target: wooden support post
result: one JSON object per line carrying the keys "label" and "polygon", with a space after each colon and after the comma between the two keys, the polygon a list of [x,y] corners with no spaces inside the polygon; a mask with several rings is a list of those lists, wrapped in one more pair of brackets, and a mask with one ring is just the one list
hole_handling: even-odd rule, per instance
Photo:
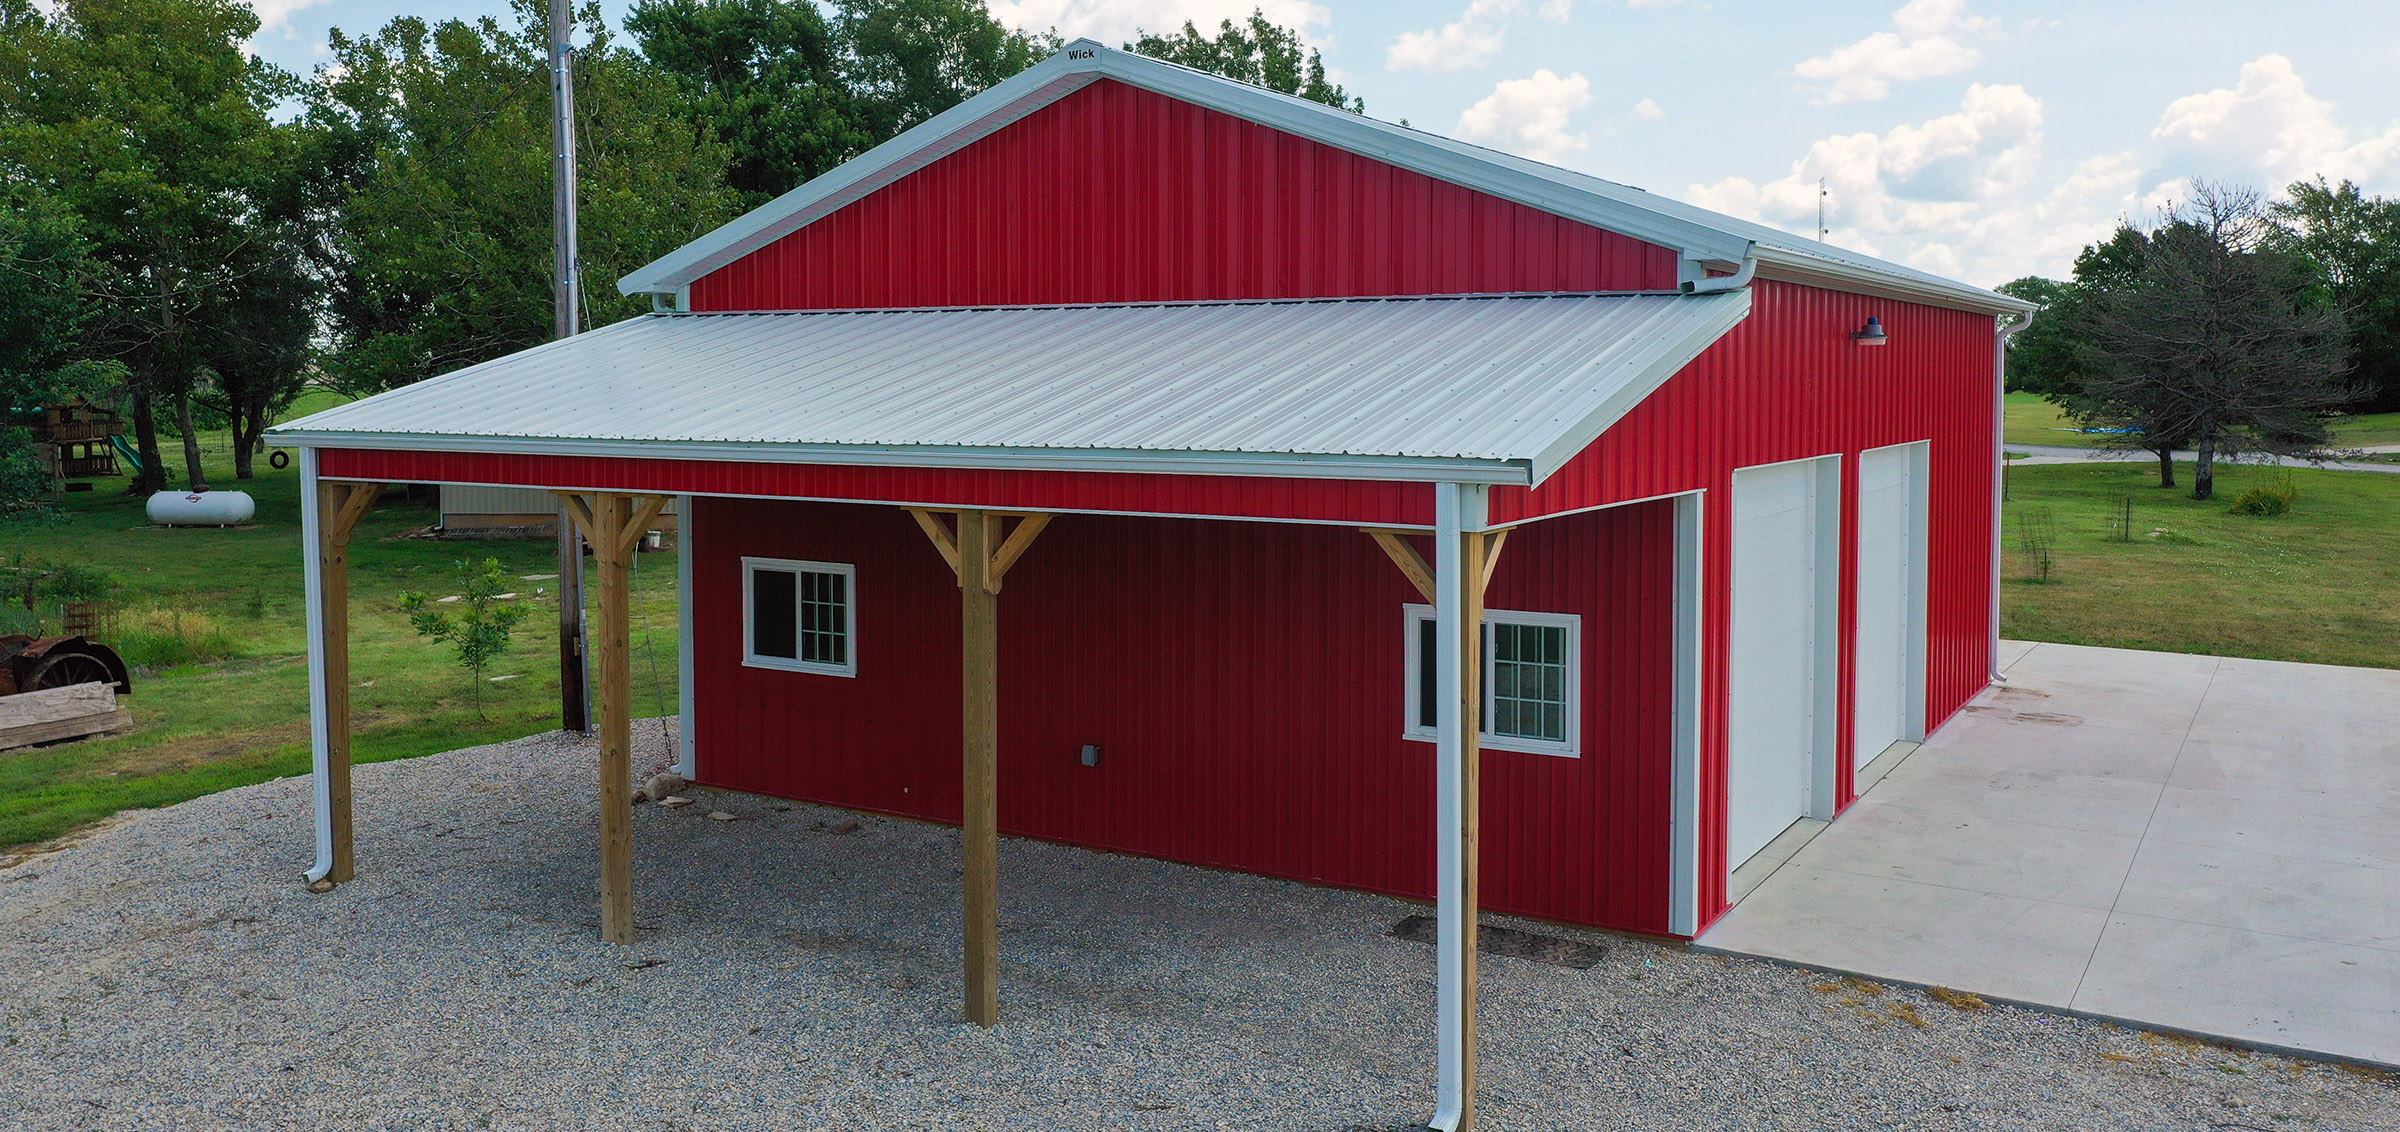
{"label": "wooden support post", "polygon": [[319,545],[319,612],[321,623],[326,760],[322,771],[326,779],[324,798],[331,835],[330,865],[321,882],[344,884],[356,876],[353,828],[347,550],[354,528],[379,495],[382,485],[319,481],[317,493]]}
{"label": "wooden support post", "polygon": [[[998,1018],[997,953],[997,597],[1007,571],[1019,561],[1053,517],[1046,513],[1021,514],[969,509],[958,512],[955,532],[932,511],[911,508],[910,513],[956,576],[962,599],[962,814],[965,1016],[970,1023],[993,1026]],[[1019,521],[1004,533],[1003,521],[1012,516]]]}
{"label": "wooden support post", "polygon": [[601,933],[605,941],[623,944],[635,941],[632,885],[630,663],[629,632],[631,561],[646,527],[666,503],[666,497],[604,493],[588,497],[561,494],[567,509],[591,545],[599,578],[600,612],[596,641],[600,745]]}
{"label": "wooden support post", "polygon": [[1461,743],[1463,751],[1462,821],[1463,941],[1463,1092],[1460,1130],[1472,1129],[1475,1119],[1475,1084],[1477,1072],[1477,1004],[1479,923],[1480,733],[1482,694],[1485,592],[1493,537],[1480,531],[1460,535],[1463,590],[1461,625]]}
{"label": "wooden support post", "polygon": [[964,921],[965,1015],[969,1022],[988,1027],[997,1023],[997,612],[996,578],[991,574],[994,518],[985,511],[961,511],[957,535],[962,605],[962,666]]}

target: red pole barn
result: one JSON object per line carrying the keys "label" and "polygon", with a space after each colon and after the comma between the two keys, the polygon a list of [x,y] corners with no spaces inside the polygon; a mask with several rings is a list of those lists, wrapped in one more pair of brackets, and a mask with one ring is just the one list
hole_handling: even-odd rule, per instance
{"label": "red pole barn", "polygon": [[1082,42],[624,279],[657,312],[309,417],[275,432],[307,469],[320,817],[318,880],[350,875],[340,544],[377,482],[543,487],[565,495],[600,564],[605,934],[631,939],[623,563],[658,506],[678,499],[684,528],[683,767],[697,783],[965,826],[968,1017],[994,1017],[993,840],[1001,833],[1438,901],[1443,1127],[1471,1122],[1474,910],[1689,938],[1730,907],[1738,869],[1796,823],[1839,814],[1874,756],[1942,724],[1993,672],[1998,350],[2027,304],[1620,185]]}

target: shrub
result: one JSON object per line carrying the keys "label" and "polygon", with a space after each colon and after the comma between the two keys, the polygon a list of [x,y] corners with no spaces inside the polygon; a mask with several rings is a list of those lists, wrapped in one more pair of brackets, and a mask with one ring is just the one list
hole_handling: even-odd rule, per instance
{"label": "shrub", "polygon": [[241,639],[212,614],[181,608],[146,607],[121,614],[114,637],[104,642],[117,649],[129,664],[154,670],[219,661],[238,652]]}
{"label": "shrub", "polygon": [[2228,513],[2258,517],[2279,517],[2289,513],[2298,496],[2298,490],[2288,482],[2252,487],[2242,492],[2228,509]]}

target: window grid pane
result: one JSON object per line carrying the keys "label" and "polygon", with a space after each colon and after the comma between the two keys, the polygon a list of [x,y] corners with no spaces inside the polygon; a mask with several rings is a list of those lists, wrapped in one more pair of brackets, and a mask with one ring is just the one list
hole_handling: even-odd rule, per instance
{"label": "window grid pane", "polygon": [[799,629],[800,659],[806,662],[833,665],[847,664],[847,606],[846,577],[837,573],[809,571],[800,574]]}
{"label": "window grid pane", "polygon": [[1491,734],[1555,742],[1566,741],[1567,664],[1566,651],[1567,630],[1564,626],[1503,623],[1493,625]]}

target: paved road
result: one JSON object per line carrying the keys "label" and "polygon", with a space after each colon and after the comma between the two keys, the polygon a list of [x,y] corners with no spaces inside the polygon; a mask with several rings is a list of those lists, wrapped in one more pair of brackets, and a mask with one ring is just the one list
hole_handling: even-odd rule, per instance
{"label": "paved road", "polygon": [[[2009,443],[2004,448],[2011,453],[2022,453],[2023,457],[2011,462],[2019,466],[2130,460],[2155,463],[2155,456],[2149,452],[2118,449],[2099,449],[2060,445],[2032,445]],[[2312,467],[2337,470],[2400,474],[2400,464],[2342,461],[2317,463],[2293,458],[2253,455],[2244,457],[2239,463],[2269,462],[2288,467]],[[2380,453],[2400,451],[2400,445],[2370,446],[2363,451]],[[2173,454],[2180,461],[2188,462],[2196,459],[2196,452],[2179,451]]]}

